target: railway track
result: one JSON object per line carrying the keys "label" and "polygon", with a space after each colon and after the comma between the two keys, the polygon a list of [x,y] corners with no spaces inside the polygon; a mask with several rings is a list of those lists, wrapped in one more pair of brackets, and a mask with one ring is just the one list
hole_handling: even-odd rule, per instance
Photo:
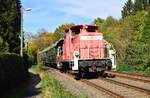
{"label": "railway track", "polygon": [[[115,98],[125,98],[125,96],[117,92],[112,89],[109,89],[105,87],[97,85],[97,83],[94,83],[85,79],[81,79],[80,81],[98,90],[105,93],[110,95],[111,96]],[[99,79],[106,82],[117,85],[123,87],[125,87],[127,89],[133,89],[134,91],[138,91],[138,92],[147,94],[149,97],[150,93],[150,90],[138,87],[124,83],[112,80],[105,78],[97,78]]]}
{"label": "railway track", "polygon": [[[115,98],[124,98],[126,97],[129,98],[126,96],[134,97],[132,96],[134,93],[136,98],[138,94],[141,95],[142,97],[139,97],[142,98],[149,98],[150,96],[150,90],[143,88],[134,86],[130,84],[120,82],[120,81],[113,80],[110,78],[100,78],[96,79],[92,79],[88,80],[89,79],[82,79],[78,81],[81,82],[87,85],[92,89],[93,89],[93,88],[102,93],[102,92],[106,94],[107,95],[111,96]],[[74,75],[70,73],[65,74],[71,78],[74,78]],[[111,88],[106,86],[109,84],[113,87]],[[113,89],[118,89],[122,90],[120,91],[119,92]],[[129,95],[125,95],[127,92],[131,94],[131,96],[128,94]],[[101,82],[103,82],[102,85],[101,84],[100,86]],[[121,91],[124,91],[125,91],[124,93]],[[133,92],[131,93],[131,91],[135,91]],[[147,96],[145,97],[143,97],[143,96]],[[121,89],[123,88],[124,90]]]}
{"label": "railway track", "polygon": [[[113,97],[118,98],[125,98],[123,96],[114,92],[110,90],[97,85],[96,84],[89,81],[85,79],[81,79],[80,81],[98,90],[99,91],[103,92]],[[75,78],[73,77],[75,76],[69,73],[68,74],[71,78]]]}
{"label": "railway track", "polygon": [[145,82],[146,83],[150,83],[150,77],[148,76],[144,76],[136,74],[125,73],[123,72],[110,71],[106,71],[106,73],[109,73],[114,75],[118,77],[129,79],[137,81]]}
{"label": "railway track", "polygon": [[[142,88],[135,86],[120,82],[113,80],[112,80],[105,78],[97,78],[99,79],[110,83],[113,84],[124,87],[128,89],[129,88],[130,89],[134,89],[132,90],[138,91],[142,93],[146,93],[146,94],[150,95],[150,90]],[[112,91],[114,90],[110,90],[106,88],[100,86],[87,80],[83,79],[81,80],[79,81],[81,81],[92,87],[94,87],[96,89],[106,93],[107,94],[108,94],[113,97],[118,98],[125,98],[125,97],[118,93],[114,92]]]}
{"label": "railway track", "polygon": [[[128,89],[129,88],[130,89],[134,89],[132,90],[138,91],[142,93],[144,93],[150,95],[150,90],[148,89],[143,88],[136,86],[125,83],[118,81],[113,80],[106,78],[98,78],[100,79],[107,82],[120,86],[124,87]],[[96,84],[84,79],[81,80],[81,81],[87,84],[88,85],[89,85],[95,88],[108,94],[116,98],[123,98],[125,97],[121,95],[110,90],[100,86],[96,85]],[[137,80],[141,82],[141,81],[145,83],[146,81],[146,83],[150,83],[149,79],[148,81],[149,77],[143,77],[147,79],[145,79],[144,80],[142,75],[136,75],[130,74],[126,76],[125,75],[123,76],[117,74],[117,76],[118,76],[129,79],[133,80]],[[122,73],[120,74],[124,74],[126,73]],[[133,77],[130,76],[135,76]]]}
{"label": "railway track", "polygon": [[112,91],[97,85],[91,82],[90,82],[87,80],[82,79],[81,81],[84,83],[85,83],[90,86],[91,86],[100,91],[105,92],[105,93],[110,95],[111,96],[117,98],[125,98],[123,96]]}
{"label": "railway track", "polygon": [[[119,93],[113,90],[114,89],[107,88],[107,86],[102,86],[97,84],[101,83],[101,82],[97,80],[100,80],[104,82],[108,82],[105,84],[109,83],[113,85],[111,86],[116,85],[118,85],[118,87],[124,87],[122,88],[126,89],[126,91],[131,92],[127,90],[130,89],[131,90],[132,88],[132,91],[138,92],[145,95],[145,94],[149,96],[150,98],[150,90],[143,88],[139,87],[129,84],[114,80],[113,80],[110,78],[105,78],[99,77],[101,78],[95,79],[93,80],[98,82],[99,83],[94,83],[92,79],[90,79],[90,81],[87,79],[82,79],[78,81],[81,82],[82,82],[92,88],[96,89],[97,91],[104,92],[104,93],[109,95],[115,98],[124,98],[127,96],[124,96],[124,94]],[[74,75],[70,73],[65,74],[69,76],[69,77],[74,78]],[[116,88],[116,89],[120,89],[121,90],[120,88]],[[128,79],[130,79],[129,77]]]}
{"label": "railway track", "polygon": [[98,78],[104,81],[108,82],[121,86],[128,88],[134,89],[134,90],[145,93],[150,95],[150,90],[142,88],[135,86],[124,83],[117,81],[109,79],[103,78]]}

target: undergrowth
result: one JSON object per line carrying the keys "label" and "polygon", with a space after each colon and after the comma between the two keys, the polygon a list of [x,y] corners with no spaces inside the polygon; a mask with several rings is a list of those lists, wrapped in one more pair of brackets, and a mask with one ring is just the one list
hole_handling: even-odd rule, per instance
{"label": "undergrowth", "polygon": [[41,80],[41,86],[42,90],[43,98],[75,98],[77,97],[73,95],[69,92],[64,89],[56,79],[53,79],[55,78],[51,75],[50,75],[48,71],[42,69],[41,66],[38,65],[36,69],[39,74],[40,74]]}
{"label": "undergrowth", "polygon": [[146,67],[146,69],[144,65],[142,66],[143,65],[139,66],[134,66],[123,64],[121,64],[117,66],[117,71],[123,71],[131,73],[137,73],[145,75],[150,75],[150,67]]}

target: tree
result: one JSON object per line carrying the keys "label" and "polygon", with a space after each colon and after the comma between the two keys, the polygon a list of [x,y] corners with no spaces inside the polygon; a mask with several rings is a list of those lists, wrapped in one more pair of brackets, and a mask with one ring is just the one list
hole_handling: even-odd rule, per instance
{"label": "tree", "polygon": [[3,39],[4,42],[8,43],[9,47],[9,52],[12,52],[19,53],[20,49],[20,41],[19,34],[20,36],[21,19],[20,6],[21,8],[20,0],[0,0],[0,35]]}
{"label": "tree", "polygon": [[125,4],[122,11],[121,10],[122,16],[122,18],[127,17],[125,16],[133,15],[133,12],[134,8],[133,10],[134,6],[132,0],[128,0]]}
{"label": "tree", "polygon": [[118,22],[117,19],[113,18],[112,16],[108,16],[104,22],[103,23],[101,28],[104,33],[107,29],[107,28],[112,27],[114,27],[117,23]]}
{"label": "tree", "polygon": [[98,31],[101,31],[103,22],[104,22],[104,20],[98,17],[98,18],[95,19],[93,23],[94,25],[98,26]]}
{"label": "tree", "polygon": [[[150,48],[150,38],[149,40],[150,34],[150,16],[149,18],[148,14],[144,14],[146,15],[142,16],[144,20],[139,28],[138,33],[136,37],[136,40],[132,41],[132,45],[131,43],[130,45],[127,49],[126,54],[126,64],[133,65],[137,66],[136,67],[136,70],[143,71],[148,70],[146,71],[150,71],[150,52],[149,54]],[[139,19],[141,17],[140,15]]]}
{"label": "tree", "polygon": [[139,11],[143,11],[144,10],[143,5],[143,0],[135,0],[134,7],[134,13],[137,13]]}
{"label": "tree", "polygon": [[133,0],[128,0],[125,4],[122,11],[121,10],[122,15],[122,19],[123,18],[130,15],[135,15],[137,12],[146,11],[150,12],[150,0],[134,0],[134,4],[132,1]]}
{"label": "tree", "polygon": [[[119,41],[123,42],[122,41],[126,42],[123,44],[126,45],[125,50],[123,54],[124,54],[124,58],[121,60],[123,60],[122,62],[129,65],[140,65],[144,64],[145,61],[142,60],[142,54],[144,53],[143,51],[143,47],[145,47],[143,43],[140,41],[139,40],[140,36],[141,37],[143,30],[144,29],[142,29],[145,23],[145,19],[147,15],[147,13],[143,12],[138,12],[136,15],[130,16],[125,17],[122,21],[121,19],[121,25],[122,25],[121,29],[122,29],[121,33],[120,37],[121,35],[122,40]],[[146,59],[144,56],[143,58]]]}
{"label": "tree", "polygon": [[65,35],[65,30],[69,28],[75,24],[71,23],[69,24],[63,24],[61,25],[57,28],[56,29],[54,32],[53,39],[54,42],[60,39],[61,37],[62,39]]}
{"label": "tree", "polygon": [[32,62],[36,62],[36,58],[37,52],[42,50],[46,48],[52,44],[53,42],[53,33],[50,33],[45,30],[41,30],[37,32],[40,34],[38,35],[36,35],[29,38],[31,39],[28,39],[27,46],[27,51],[29,58]]}
{"label": "tree", "polygon": [[4,43],[4,41],[1,36],[0,38],[0,53],[7,52],[8,52],[8,48],[9,50],[8,45],[5,41]]}
{"label": "tree", "polygon": [[143,56],[142,54],[142,59],[144,63],[145,67],[144,65],[145,69],[148,67],[150,68],[150,51],[149,53],[150,49],[150,38],[149,40],[150,36],[150,16],[148,15],[147,15],[144,22],[145,22],[145,23],[141,31],[141,35],[139,39],[139,40],[142,44],[143,47],[142,48],[143,51],[142,52]]}

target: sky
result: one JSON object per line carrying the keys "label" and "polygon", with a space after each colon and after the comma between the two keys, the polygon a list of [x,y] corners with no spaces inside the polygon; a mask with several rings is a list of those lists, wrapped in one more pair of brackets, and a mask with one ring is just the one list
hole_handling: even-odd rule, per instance
{"label": "sky", "polygon": [[91,24],[95,18],[99,17],[103,19],[107,18],[108,16],[112,16],[117,19],[121,18],[121,11],[124,4],[127,0],[21,0],[23,8],[25,9],[29,8],[33,9],[30,12],[24,11],[23,18],[24,22],[23,20],[24,31],[26,32],[30,32],[34,34],[41,29],[45,29],[46,31],[51,32],[55,31],[56,28],[62,24],[68,23],[83,24]]}

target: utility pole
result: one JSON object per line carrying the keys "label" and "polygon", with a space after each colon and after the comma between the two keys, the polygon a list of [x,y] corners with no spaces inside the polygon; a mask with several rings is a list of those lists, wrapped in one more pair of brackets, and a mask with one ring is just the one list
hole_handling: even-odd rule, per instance
{"label": "utility pole", "polygon": [[24,57],[23,56],[23,7],[21,7],[21,29],[20,42],[20,56]]}
{"label": "utility pole", "polygon": [[20,56],[24,57],[23,56],[23,45],[24,39],[23,41],[24,36],[23,31],[23,15],[25,11],[31,11],[31,8],[24,9],[23,7],[20,8],[21,12],[21,29],[20,42]]}

